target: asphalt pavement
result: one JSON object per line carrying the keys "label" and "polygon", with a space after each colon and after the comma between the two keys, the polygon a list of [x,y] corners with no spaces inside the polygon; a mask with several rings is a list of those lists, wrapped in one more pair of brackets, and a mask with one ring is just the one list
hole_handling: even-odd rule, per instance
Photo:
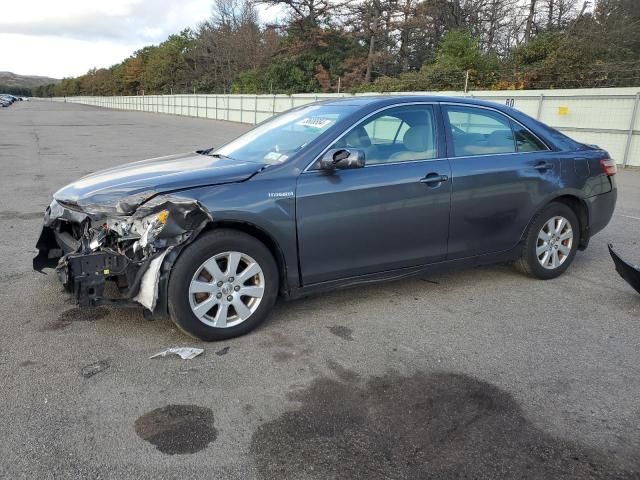
{"label": "asphalt pavement", "polygon": [[[51,271],[44,275],[30,270],[44,210],[56,189],[84,174],[121,163],[220,144],[248,129],[247,125],[167,115],[109,110],[70,104],[29,101],[0,110],[0,427],[0,478],[62,478],[145,479],[177,478],[254,479],[573,478],[640,478],[640,297],[616,273],[605,246],[612,241],[626,259],[640,264],[640,169],[625,169],[618,172],[619,202],[614,218],[561,278],[549,281],[533,280],[504,265],[341,290],[278,305],[263,327],[244,337],[219,343],[203,343],[182,335],[170,321],[146,321],[140,308],[77,310]],[[149,359],[151,355],[172,346],[201,347],[206,352],[190,361],[172,357]]]}

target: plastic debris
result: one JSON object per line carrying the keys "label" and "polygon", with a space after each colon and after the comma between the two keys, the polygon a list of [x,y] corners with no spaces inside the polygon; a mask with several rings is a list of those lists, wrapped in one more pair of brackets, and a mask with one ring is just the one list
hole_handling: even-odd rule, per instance
{"label": "plastic debris", "polygon": [[220,350],[215,352],[216,355],[221,356],[226,354],[229,352],[230,348],[228,345]]}
{"label": "plastic debris", "polygon": [[203,349],[191,347],[173,347],[157,353],[149,357],[152,359],[158,357],[164,357],[170,354],[174,354],[179,356],[183,359],[192,359],[203,353],[204,351]]}
{"label": "plastic debris", "polygon": [[81,370],[81,375],[86,378],[89,378],[109,368],[109,362],[105,360],[102,360],[95,363],[85,366]]}

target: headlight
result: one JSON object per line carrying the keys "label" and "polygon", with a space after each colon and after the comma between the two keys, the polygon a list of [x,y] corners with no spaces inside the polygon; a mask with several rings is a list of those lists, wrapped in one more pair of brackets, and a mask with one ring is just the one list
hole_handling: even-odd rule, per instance
{"label": "headlight", "polygon": [[132,228],[132,230],[141,234],[140,240],[138,241],[136,245],[144,249],[148,244],[153,242],[164,228],[166,225],[169,215],[169,211],[165,209],[152,215],[150,215],[139,220],[134,221]]}

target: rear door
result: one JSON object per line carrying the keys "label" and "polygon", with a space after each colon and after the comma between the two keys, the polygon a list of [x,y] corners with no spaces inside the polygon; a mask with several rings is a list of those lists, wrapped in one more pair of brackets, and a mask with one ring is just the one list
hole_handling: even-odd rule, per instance
{"label": "rear door", "polygon": [[448,104],[442,106],[452,173],[451,217],[448,258],[452,259],[503,251],[515,246],[536,210],[547,197],[560,187],[560,162],[555,153],[525,127],[498,111],[488,108],[465,105]]}
{"label": "rear door", "polygon": [[443,132],[436,105],[420,104],[393,107],[372,115],[339,138],[330,148],[358,148],[365,152],[366,167],[357,169],[340,170],[330,173],[312,167],[299,176],[296,194],[296,210],[300,268],[305,285],[440,261],[446,258],[451,186],[449,161],[444,156],[444,148],[437,136]]}

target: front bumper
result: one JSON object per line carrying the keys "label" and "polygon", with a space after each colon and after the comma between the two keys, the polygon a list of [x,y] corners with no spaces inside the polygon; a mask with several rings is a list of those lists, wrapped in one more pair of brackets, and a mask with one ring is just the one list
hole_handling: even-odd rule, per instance
{"label": "front bumper", "polygon": [[[115,221],[102,215],[94,215],[67,208],[54,200],[45,213],[43,230],[36,245],[39,254],[33,259],[33,268],[39,272],[44,268],[55,268],[60,281],[81,307],[91,307],[106,303],[139,303],[156,316],[164,316],[165,311],[156,312],[156,306],[166,310],[166,299],[162,295],[166,291],[167,271],[183,247],[194,239],[212,218],[195,200],[172,196],[166,196],[152,208],[145,209],[138,215],[120,217]],[[136,231],[132,225],[140,225],[140,219],[166,210],[166,220],[159,233],[151,237],[145,232]],[[116,295],[107,295],[107,282],[114,282]]]}
{"label": "front bumper", "polygon": [[[57,268],[58,277],[68,291],[72,293],[80,307],[90,307],[100,305],[104,300],[104,290],[107,279],[122,275],[126,277],[127,282],[135,280],[138,269],[131,268],[125,256],[102,252],[96,252],[84,255],[71,255],[67,257],[65,262]],[[130,284],[135,286],[135,281]]]}

